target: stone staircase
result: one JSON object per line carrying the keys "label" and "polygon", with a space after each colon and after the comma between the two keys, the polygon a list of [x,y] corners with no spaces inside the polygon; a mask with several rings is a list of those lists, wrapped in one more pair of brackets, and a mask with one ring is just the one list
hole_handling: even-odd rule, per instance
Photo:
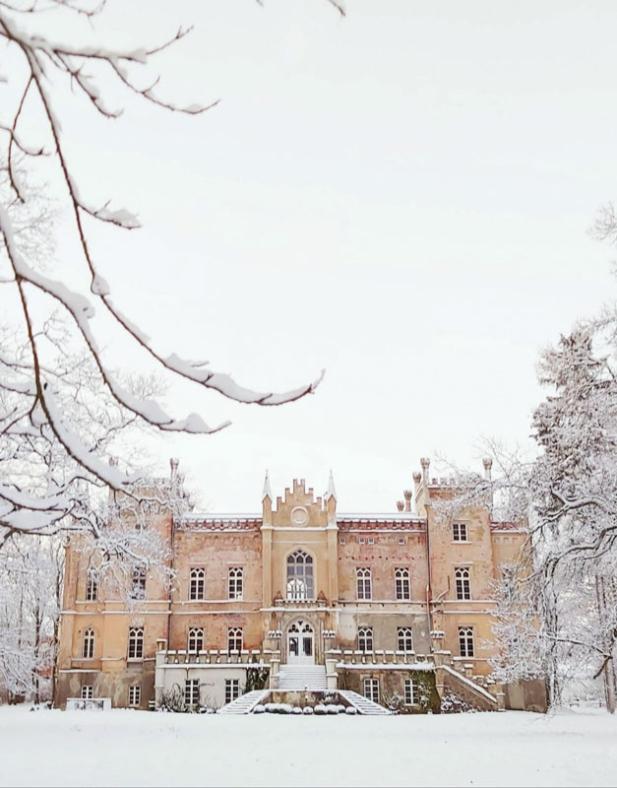
{"label": "stone staircase", "polygon": [[337,694],[345,700],[352,706],[356,708],[361,715],[390,715],[391,712],[377,703],[353,691],[345,690],[337,690]]}
{"label": "stone staircase", "polygon": [[218,714],[250,714],[254,707],[257,705],[269,695],[270,690],[255,690],[242,695],[224,706],[219,710]]}
{"label": "stone staircase", "polygon": [[326,668],[322,665],[295,665],[285,664],[280,666],[278,690],[294,690],[323,691],[327,690]]}

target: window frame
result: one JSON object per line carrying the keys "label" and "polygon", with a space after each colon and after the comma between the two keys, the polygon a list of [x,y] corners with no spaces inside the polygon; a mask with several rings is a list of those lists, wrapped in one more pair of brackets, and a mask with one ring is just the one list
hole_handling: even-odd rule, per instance
{"label": "window frame", "polygon": [[94,692],[94,685],[81,685],[80,698],[83,700],[93,700],[94,696],[93,692]]}
{"label": "window frame", "polygon": [[397,601],[411,601],[411,573],[408,567],[395,567],[395,597]]}
{"label": "window frame", "polygon": [[469,566],[459,566],[454,569],[456,600],[459,601],[468,601],[472,599],[471,592],[471,572]]}
{"label": "window frame", "polygon": [[[229,654],[234,653],[240,654],[243,649],[243,627],[228,627],[227,636],[227,649]],[[241,644],[239,648],[237,648],[237,643]],[[235,644],[232,648],[232,643]]]}
{"label": "window frame", "polygon": [[128,706],[131,708],[139,707],[141,704],[141,685],[130,685],[128,689]]}
{"label": "window frame", "polygon": [[285,566],[286,588],[286,597],[287,601],[315,601],[315,561],[313,556],[303,549],[298,548],[287,555]]}
{"label": "window frame", "polygon": [[416,706],[419,704],[418,691],[418,683],[416,679],[409,677],[404,679],[404,702],[405,706]]}
{"label": "window frame", "polygon": [[204,627],[194,626],[188,628],[187,637],[187,651],[190,653],[198,653],[204,650],[205,636],[205,631]]}
{"label": "window frame", "polygon": [[244,567],[240,566],[234,566],[228,568],[228,600],[241,601],[243,600],[244,585]]}
{"label": "window frame", "polygon": [[452,541],[456,543],[469,543],[469,535],[468,524],[465,522],[458,521],[452,523]]}
{"label": "window frame", "polygon": [[200,566],[191,567],[189,571],[189,592],[188,597],[189,601],[204,601],[206,598],[206,571],[204,567]]}
{"label": "window frame", "polygon": [[240,688],[240,679],[236,678],[226,678],[225,681],[225,704],[230,703],[237,699],[241,695]]}
{"label": "window frame", "polygon": [[[397,627],[397,650],[407,654],[414,653],[413,642],[413,629],[409,626]],[[409,649],[406,645],[409,644]]]}
{"label": "window frame", "polygon": [[357,601],[372,601],[372,571],[370,567],[364,567],[356,567],[356,593]]}
{"label": "window frame", "polygon": [[358,650],[364,653],[372,653],[374,650],[374,632],[373,627],[364,625],[358,628],[357,638]]}
{"label": "window frame", "polygon": [[[370,677],[365,677],[363,680],[363,696],[367,699],[379,704],[380,702],[380,683],[378,678]],[[367,685],[371,688],[367,690]]]}
{"label": "window frame", "polygon": [[146,598],[146,567],[142,565],[135,565],[132,572],[130,598],[133,600],[142,600]]}
{"label": "window frame", "polygon": [[82,659],[94,659],[95,653],[96,638],[94,629],[92,627],[88,627],[83,633],[82,644]]}
{"label": "window frame", "polygon": [[143,626],[130,626],[128,636],[127,659],[129,661],[143,661],[144,657],[144,651],[145,629]]}
{"label": "window frame", "polygon": [[475,658],[475,653],[474,628],[470,625],[464,625],[458,627],[459,656],[463,658]]}
{"label": "window frame", "polygon": [[184,699],[186,707],[195,707],[200,705],[200,678],[185,678],[184,695]]}
{"label": "window frame", "polygon": [[90,602],[97,601],[98,597],[98,571],[89,567],[86,578],[85,594],[84,596],[85,600]]}

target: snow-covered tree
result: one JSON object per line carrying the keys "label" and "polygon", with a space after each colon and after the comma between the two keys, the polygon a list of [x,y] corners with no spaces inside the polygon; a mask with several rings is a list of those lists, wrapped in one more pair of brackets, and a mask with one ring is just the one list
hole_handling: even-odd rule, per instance
{"label": "snow-covered tree", "polygon": [[[13,533],[52,533],[60,527],[88,526],[93,533],[101,533],[90,508],[83,506],[83,487],[93,483],[132,495],[138,478],[126,474],[126,466],[108,464],[105,443],[84,424],[77,411],[91,406],[66,394],[77,385],[67,369],[56,367],[58,337],[54,334],[58,320],[64,334],[62,345],[88,357],[82,364],[92,378],[91,390],[104,391],[113,415],[121,414],[119,422],[112,424],[103,416],[105,430],[119,430],[127,420],[138,420],[163,433],[213,434],[228,424],[211,425],[197,412],[178,418],[165,411],[159,398],[130,388],[104,355],[93,319],[97,308],[163,372],[242,403],[276,407],[313,393],[321,378],[287,392],[255,391],[239,384],[229,375],[212,370],[208,362],[188,360],[178,354],[164,355],[136,324],[115,305],[105,274],[105,261],[97,258],[89,238],[93,222],[130,232],[140,227],[136,214],[88,194],[63,136],[64,86],[70,87],[75,112],[93,112],[118,123],[123,109],[116,102],[118,93],[185,115],[199,116],[218,105],[218,100],[182,106],[158,92],[154,62],[159,53],[179,43],[190,31],[183,28],[163,42],[127,49],[96,38],[96,19],[106,6],[98,0],[0,0],[0,39],[4,42],[2,79],[6,93],[0,109],[0,204],[0,294],[5,314],[15,315],[13,338],[0,344],[0,427],[3,441],[1,461],[21,462],[19,474],[3,473],[0,484],[0,541]],[[28,183],[43,159],[47,174],[52,173],[63,186],[59,209],[68,208],[81,258],[73,262],[71,283],[59,277],[52,253],[54,227],[40,182],[34,188]],[[95,44],[82,44],[76,36],[55,38],[48,31],[52,15],[71,15],[95,31]],[[33,451],[39,461],[45,452],[50,478],[28,477],[27,451]],[[38,122],[24,129],[25,114]],[[58,452],[68,461],[56,468]],[[328,1],[343,14],[342,4]],[[18,458],[10,452],[19,443]],[[113,192],[112,184],[106,184],[106,193]],[[80,288],[72,282],[87,282]]]}

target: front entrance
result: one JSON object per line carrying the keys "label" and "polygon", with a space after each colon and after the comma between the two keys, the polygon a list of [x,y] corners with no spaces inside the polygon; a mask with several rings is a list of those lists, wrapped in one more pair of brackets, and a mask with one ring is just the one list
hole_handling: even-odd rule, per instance
{"label": "front entrance", "polygon": [[300,620],[292,624],[288,630],[287,639],[287,660],[289,664],[314,664],[314,632],[312,626],[308,623]]}

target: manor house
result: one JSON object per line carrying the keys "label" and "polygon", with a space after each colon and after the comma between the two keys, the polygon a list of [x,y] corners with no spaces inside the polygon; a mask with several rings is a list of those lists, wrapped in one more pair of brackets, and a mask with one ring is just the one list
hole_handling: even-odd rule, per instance
{"label": "manor house", "polygon": [[[528,534],[521,524],[492,521],[489,501],[477,501],[452,514],[445,505],[461,492],[451,481],[431,478],[429,461],[425,458],[403,498],[390,513],[341,513],[332,475],[325,495],[319,496],[300,478],[275,499],[267,474],[259,512],[216,514],[187,511],[161,500],[160,490],[182,497],[177,461],[172,460],[170,479],[155,481],[156,500],[147,505],[145,523],[133,525],[158,534],[166,547],[167,574],[141,567],[134,568],[128,598],[100,573],[81,537],[74,537],[67,547],[55,701],[63,707],[68,698],[109,698],[114,707],[155,708],[170,691],[180,692],[189,706],[222,707],[256,684],[275,689],[350,689],[386,706],[398,705],[403,710],[424,711],[449,694],[477,708],[545,708],[541,682],[504,686],[492,680],[490,659],[496,656],[492,627],[495,620],[494,585],[510,567],[523,561]],[[484,461],[484,477],[490,482],[491,462]]]}

